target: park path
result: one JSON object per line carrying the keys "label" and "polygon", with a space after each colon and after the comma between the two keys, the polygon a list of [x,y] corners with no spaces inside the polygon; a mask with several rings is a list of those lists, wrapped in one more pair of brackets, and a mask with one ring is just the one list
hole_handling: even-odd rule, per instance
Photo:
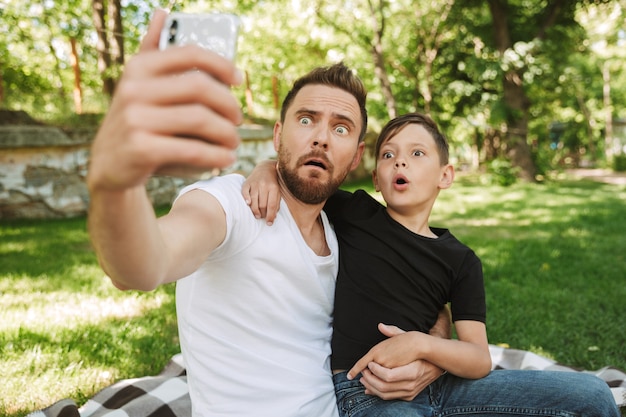
{"label": "park path", "polygon": [[580,178],[589,179],[610,184],[622,185],[626,185],[626,172],[614,172],[610,170],[604,169],[571,169],[566,171],[566,173],[576,178]]}

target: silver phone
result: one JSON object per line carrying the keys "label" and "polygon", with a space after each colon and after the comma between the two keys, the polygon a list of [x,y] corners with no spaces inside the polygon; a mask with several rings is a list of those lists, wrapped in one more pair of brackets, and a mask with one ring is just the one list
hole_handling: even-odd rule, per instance
{"label": "silver phone", "polygon": [[[219,13],[203,13],[199,14],[183,13],[170,13],[167,18],[160,35],[159,44],[159,49],[163,49],[190,44],[195,44],[212,51],[234,62],[239,30],[240,20],[236,15]],[[195,167],[175,165],[161,168],[156,174],[186,178],[194,180],[203,179],[219,174],[220,170],[216,168],[209,172]]]}
{"label": "silver phone", "polygon": [[195,44],[217,53],[226,58],[235,61],[236,49],[240,23],[240,19],[236,15],[221,13],[202,13],[198,14],[186,13],[170,13],[167,18],[160,37],[159,48],[164,49],[174,46],[180,46],[190,44]]}

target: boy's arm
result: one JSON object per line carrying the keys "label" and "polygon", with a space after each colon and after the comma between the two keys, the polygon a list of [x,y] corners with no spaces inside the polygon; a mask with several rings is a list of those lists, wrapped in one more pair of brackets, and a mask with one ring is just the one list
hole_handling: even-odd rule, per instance
{"label": "boy's arm", "polygon": [[[417,360],[406,365],[393,368],[387,368],[374,362],[369,363],[367,369],[363,370],[360,382],[364,385],[366,394],[375,395],[385,400],[396,399],[410,401],[416,397],[419,393],[442,375],[445,371],[438,366],[424,360]],[[451,339],[451,316],[449,306],[445,304],[439,313],[437,321],[428,333],[434,336],[447,339]],[[391,337],[405,332],[394,326],[385,326],[380,329],[386,336]]]}
{"label": "boy's arm", "polygon": [[[365,356],[358,361],[348,373],[348,377],[352,378],[367,367],[370,362],[375,362],[388,368],[394,368],[420,359],[428,361],[457,376],[472,379],[480,378],[487,375],[491,369],[491,360],[484,323],[466,320],[455,322],[458,340],[445,339],[414,331],[401,333],[387,339],[373,347]],[[382,332],[386,326],[380,323],[379,328]]]}
{"label": "boy's arm", "polygon": [[242,187],[242,194],[246,202],[250,207],[256,218],[265,218],[267,223],[271,225],[275,219],[280,206],[280,200],[281,198],[276,169],[276,161],[272,160],[267,160],[259,163],[250,174],[247,178]]}

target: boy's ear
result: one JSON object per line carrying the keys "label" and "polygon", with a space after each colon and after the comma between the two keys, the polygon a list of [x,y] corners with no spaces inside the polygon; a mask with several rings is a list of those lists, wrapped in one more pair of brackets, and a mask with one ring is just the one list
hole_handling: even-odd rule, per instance
{"label": "boy's ear", "polygon": [[372,179],[374,187],[376,192],[380,192],[380,188],[378,182],[376,169],[375,169],[373,170],[372,171]]}
{"label": "boy's ear", "polygon": [[450,163],[442,167],[441,173],[441,177],[439,183],[439,189],[445,189],[449,188],[452,184],[454,180],[455,174],[454,168]]}

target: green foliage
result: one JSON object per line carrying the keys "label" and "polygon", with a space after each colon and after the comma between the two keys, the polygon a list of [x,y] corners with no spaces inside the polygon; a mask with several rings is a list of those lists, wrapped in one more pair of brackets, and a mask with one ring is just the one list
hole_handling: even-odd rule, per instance
{"label": "green foliage", "polygon": [[[548,125],[553,122],[568,123],[569,128],[556,158],[551,154],[540,159],[555,164],[572,154],[582,152],[594,159],[603,159],[603,132],[606,115],[601,68],[605,66],[610,70],[611,104],[615,117],[626,117],[626,71],[622,70],[625,56],[623,45],[624,3],[616,0],[601,2],[581,0],[565,3],[544,36],[540,26],[547,21],[548,2],[507,1],[512,44],[503,55],[494,45],[493,18],[485,1],[455,1],[447,14],[449,1],[410,0],[359,2],[317,0],[308,3],[273,0],[263,1],[186,0],[174,2],[174,10],[192,12],[223,11],[241,15],[243,23],[237,57],[238,64],[248,75],[248,86],[253,98],[252,108],[247,109],[246,86],[233,89],[249,116],[271,119],[276,118],[276,107],[295,78],[314,67],[342,60],[357,70],[370,91],[368,109],[374,131],[388,120],[387,98],[381,88],[381,73],[385,73],[390,83],[394,101],[399,113],[428,109],[446,130],[455,133],[454,139],[459,146],[470,148],[476,135],[525,115],[512,112],[504,104],[502,84],[505,68],[517,68],[528,100],[528,142],[541,144],[546,138]],[[26,0],[4,2],[0,16],[0,61],[5,98],[2,107],[25,110],[38,119],[58,119],[73,112],[73,73],[69,59],[69,36],[78,40],[85,112],[104,113],[109,101],[102,94],[90,0],[70,0],[63,2],[45,2]],[[161,0],[123,2],[124,44],[127,58],[135,53],[155,7],[167,5]],[[374,47],[382,58],[382,68],[375,67]],[[373,44],[378,32],[381,45]],[[545,153],[548,148],[539,146],[537,151]]]}
{"label": "green foliage", "polygon": [[613,167],[614,171],[619,172],[626,172],[626,155],[622,154],[618,155],[613,156]]}
{"label": "green foliage", "polygon": [[487,175],[482,178],[484,182],[494,185],[509,186],[517,182],[517,169],[513,167],[510,161],[501,158],[497,158],[487,163]]}

